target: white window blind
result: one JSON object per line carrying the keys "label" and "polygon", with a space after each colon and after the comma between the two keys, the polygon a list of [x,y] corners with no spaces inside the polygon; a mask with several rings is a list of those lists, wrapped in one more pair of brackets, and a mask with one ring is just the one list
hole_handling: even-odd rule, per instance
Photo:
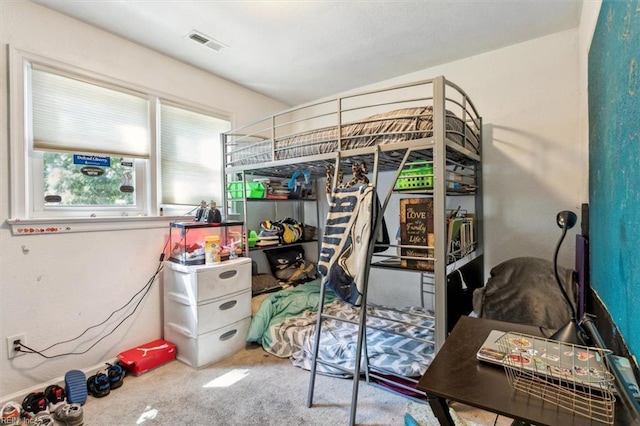
{"label": "white window blind", "polygon": [[160,104],[160,145],[162,200],[162,204],[197,205],[202,200],[214,199],[217,203],[221,203],[222,167],[220,134],[230,130],[230,121],[196,112],[165,103]]}
{"label": "white window blind", "polygon": [[76,152],[97,153],[129,157],[148,158],[150,153],[148,99],[143,95],[137,96],[132,94],[62,75],[42,66],[32,64],[31,77],[31,108],[34,149],[62,152]]}

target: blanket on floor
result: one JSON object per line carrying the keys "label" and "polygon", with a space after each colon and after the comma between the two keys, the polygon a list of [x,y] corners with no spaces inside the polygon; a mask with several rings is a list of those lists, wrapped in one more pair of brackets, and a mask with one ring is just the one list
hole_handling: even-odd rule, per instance
{"label": "blanket on floor", "polygon": [[[273,327],[280,324],[288,318],[295,317],[303,315],[307,311],[317,311],[320,298],[320,286],[322,285],[319,278],[301,285],[276,292],[271,294],[264,299],[252,319],[246,341],[259,343],[264,347],[269,347],[273,344],[274,336],[271,332]],[[325,291],[325,304],[333,301],[336,297],[334,293],[330,291]]]}
{"label": "blanket on floor", "polygon": [[[421,308],[404,308],[398,309],[379,306],[368,306],[367,312],[366,352],[370,365],[384,371],[410,377],[419,377],[425,372],[434,355],[432,313]],[[267,352],[279,357],[289,357],[294,365],[310,370],[317,317],[317,303],[319,299],[320,284],[317,280],[289,290],[275,293],[263,301],[251,324],[247,340],[260,343]],[[358,326],[344,321],[328,319],[323,323],[319,348],[318,359],[329,361],[351,371],[355,368]],[[360,308],[341,301],[328,291],[326,296],[334,301],[326,302],[324,314],[358,321]],[[318,362],[317,369],[320,374],[346,377],[342,371]]]}

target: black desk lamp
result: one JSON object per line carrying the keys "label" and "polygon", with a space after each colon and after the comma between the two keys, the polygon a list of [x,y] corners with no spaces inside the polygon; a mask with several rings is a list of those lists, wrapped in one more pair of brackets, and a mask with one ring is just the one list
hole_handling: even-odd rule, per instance
{"label": "black desk lamp", "polygon": [[553,265],[556,281],[566,302],[570,309],[571,313],[571,318],[569,322],[553,334],[550,339],[562,342],[582,345],[586,345],[586,335],[584,331],[577,321],[576,315],[576,311],[563,285],[558,272],[558,255],[560,248],[568,229],[571,229],[577,222],[577,218],[576,214],[570,211],[562,211],[557,214],[556,220],[558,226],[562,229],[562,233],[555,250]]}

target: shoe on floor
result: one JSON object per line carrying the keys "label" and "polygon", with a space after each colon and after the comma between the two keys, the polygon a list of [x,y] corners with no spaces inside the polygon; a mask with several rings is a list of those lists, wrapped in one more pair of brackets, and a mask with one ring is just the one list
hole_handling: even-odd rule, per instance
{"label": "shoe on floor", "polygon": [[27,420],[27,424],[31,426],[31,425],[40,426],[55,426],[55,422],[49,413],[44,411],[37,414],[31,419]]}
{"label": "shoe on floor", "polygon": [[14,401],[8,401],[2,408],[1,419],[3,425],[15,425],[19,424],[22,414],[22,406]]}
{"label": "shoe on floor", "polygon": [[65,375],[65,390],[67,401],[70,403],[76,403],[82,405],[86,402],[88,394],[86,379],[86,375],[80,370],[70,370]]}
{"label": "shoe on floor", "polygon": [[48,408],[50,413],[54,413],[55,409],[62,405],[67,403],[66,400],[66,394],[65,390],[61,387],[57,385],[50,385],[45,389],[44,394],[48,402]]}
{"label": "shoe on floor", "polygon": [[48,414],[48,402],[43,392],[32,392],[25,397],[22,404],[22,409],[23,407],[25,417],[30,420],[34,418],[39,413],[44,413]]}
{"label": "shoe on floor", "polygon": [[126,372],[122,366],[119,363],[113,364],[106,363],[108,364],[107,374],[109,378],[110,388],[111,390],[119,388],[123,383],[124,378],[126,374]]}
{"label": "shoe on floor", "polygon": [[81,405],[76,403],[72,404],[65,403],[65,404],[58,406],[53,413],[55,419],[67,426],[79,426],[83,425],[83,409]]}
{"label": "shoe on floor", "polygon": [[109,378],[107,374],[103,372],[99,372],[94,375],[88,378],[86,383],[87,391],[96,398],[100,398],[109,395],[111,389],[110,384]]}

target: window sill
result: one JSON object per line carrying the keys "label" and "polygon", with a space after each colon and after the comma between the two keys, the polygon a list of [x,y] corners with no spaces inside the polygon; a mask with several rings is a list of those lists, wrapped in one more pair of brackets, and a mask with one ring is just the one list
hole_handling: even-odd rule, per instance
{"label": "window sill", "polygon": [[6,223],[10,225],[13,236],[70,233],[104,231],[115,231],[139,229],[143,229],[164,228],[177,219],[184,220],[188,218],[184,216],[138,216],[134,217],[105,217],[83,218],[36,219],[7,219]]}

